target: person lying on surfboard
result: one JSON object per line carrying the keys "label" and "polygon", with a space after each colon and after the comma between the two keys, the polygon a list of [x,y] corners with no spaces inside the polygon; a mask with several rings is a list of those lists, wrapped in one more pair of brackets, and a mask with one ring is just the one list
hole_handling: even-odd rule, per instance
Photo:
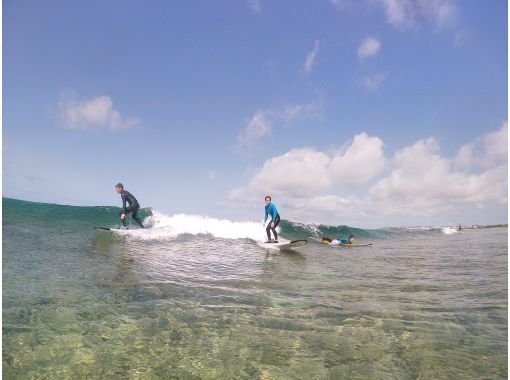
{"label": "person lying on surfboard", "polygon": [[[267,224],[266,231],[268,239],[267,243],[278,243],[278,239],[277,235],[276,228],[280,222],[280,217],[275,206],[271,201],[271,197],[266,195],[265,200],[265,212],[264,227],[269,215],[273,219]],[[271,240],[271,236],[270,231],[273,231],[274,237],[274,241]]]}
{"label": "person lying on surfboard", "polygon": [[[115,191],[120,194],[123,204],[122,209],[119,215],[123,225],[123,228],[127,229],[126,219],[125,221],[126,214],[131,213],[132,219],[141,227],[139,228],[144,228],[143,224],[138,217],[137,214],[140,209],[140,206],[137,200],[131,193],[124,189],[122,183],[118,183],[115,187]],[[126,202],[129,205],[126,208]]]}
{"label": "person lying on surfboard", "polygon": [[329,244],[333,245],[344,244],[351,244],[353,243],[354,235],[350,234],[348,238],[346,237],[341,237],[330,242]]}

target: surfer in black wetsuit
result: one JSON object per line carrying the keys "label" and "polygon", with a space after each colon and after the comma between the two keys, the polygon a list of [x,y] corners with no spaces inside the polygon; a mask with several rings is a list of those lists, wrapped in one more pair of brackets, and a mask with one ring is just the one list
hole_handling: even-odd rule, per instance
{"label": "surfer in black wetsuit", "polygon": [[[119,215],[122,222],[124,228],[127,228],[126,219],[125,221],[126,214],[130,213],[134,221],[141,227],[139,228],[144,228],[143,224],[138,217],[137,214],[140,208],[139,204],[136,198],[129,192],[124,189],[122,184],[118,183],[115,187],[115,191],[121,195],[122,200],[123,204],[122,209]],[[126,207],[126,203],[129,205]]]}

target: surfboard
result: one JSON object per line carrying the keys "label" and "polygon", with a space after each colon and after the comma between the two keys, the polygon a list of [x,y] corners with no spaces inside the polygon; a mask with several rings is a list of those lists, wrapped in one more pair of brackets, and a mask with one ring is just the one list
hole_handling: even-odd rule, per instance
{"label": "surfboard", "polygon": [[95,230],[98,232],[110,232],[114,233],[121,232],[129,231],[129,229],[110,228],[108,228],[110,227],[95,226],[94,229]]}
{"label": "surfboard", "polygon": [[[356,247],[372,246],[374,244],[370,243],[366,243],[362,244],[363,243],[358,243],[346,244],[343,243],[339,244],[335,244],[331,246],[353,247],[351,248]],[[324,237],[321,242],[325,244],[328,244],[332,242],[332,240],[328,238]]]}
{"label": "surfboard", "polygon": [[95,230],[99,232],[111,232],[112,230],[112,229],[107,227],[95,226],[94,229]]}
{"label": "surfboard", "polygon": [[279,243],[273,243],[257,242],[257,244],[261,247],[269,249],[290,250],[301,247],[305,246],[308,242],[308,241],[304,239],[300,239],[292,241],[289,241],[285,239],[279,239]]}

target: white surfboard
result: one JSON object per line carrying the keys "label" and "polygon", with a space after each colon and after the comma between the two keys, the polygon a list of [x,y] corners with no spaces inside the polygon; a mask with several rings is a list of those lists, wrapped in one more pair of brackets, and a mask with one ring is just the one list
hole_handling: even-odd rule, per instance
{"label": "white surfboard", "polygon": [[290,250],[301,247],[305,246],[307,244],[307,240],[303,239],[296,240],[292,241],[284,239],[279,238],[278,243],[273,243],[275,242],[268,243],[260,241],[257,242],[258,245],[263,248],[278,250]]}
{"label": "white surfboard", "polygon": [[128,231],[139,230],[137,229],[126,229],[114,228],[98,226],[95,226],[94,229],[95,231],[100,232],[122,233],[124,233]]}

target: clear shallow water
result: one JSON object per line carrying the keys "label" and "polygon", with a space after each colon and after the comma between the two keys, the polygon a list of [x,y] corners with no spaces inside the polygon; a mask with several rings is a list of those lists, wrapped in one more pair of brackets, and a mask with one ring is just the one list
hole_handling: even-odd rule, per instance
{"label": "clear shallow water", "polygon": [[[32,218],[24,206],[4,202],[3,234],[3,378],[73,379],[78,378],[183,379],[367,379],[470,379],[507,377],[507,228],[467,230],[460,234],[424,233],[420,234],[394,233],[389,237],[370,240],[375,246],[350,249],[313,244],[296,252],[265,251],[250,239],[229,239],[200,234],[182,234],[170,239],[149,239],[94,232],[92,220],[99,216],[83,208],[61,209],[32,208]],[[112,218],[116,211],[104,209],[101,217]]]}

